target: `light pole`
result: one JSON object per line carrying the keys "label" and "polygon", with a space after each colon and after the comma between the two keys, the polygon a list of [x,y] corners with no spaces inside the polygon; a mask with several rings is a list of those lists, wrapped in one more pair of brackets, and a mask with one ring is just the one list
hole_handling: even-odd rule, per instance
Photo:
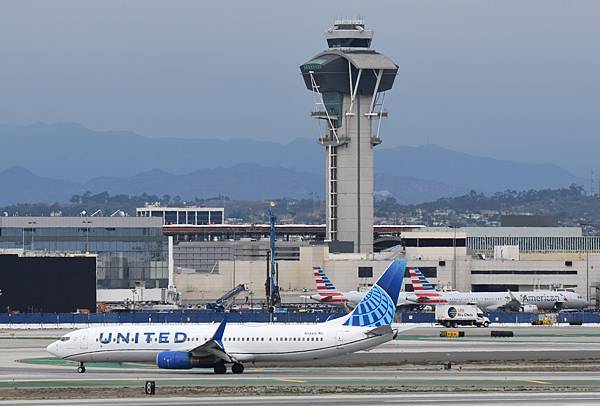
{"label": "light pole", "polygon": [[457,227],[454,225],[449,225],[448,227],[453,229],[453,258],[452,279],[452,289],[456,290],[456,282],[457,266],[456,261],[457,263],[456,243],[456,239]]}
{"label": "light pole", "polygon": [[83,223],[81,224],[87,225],[86,230],[86,239],[85,252],[88,252],[89,250],[89,236],[90,226],[88,225],[92,224],[92,221],[86,220],[85,220],[81,222]]}
{"label": "light pole", "polygon": [[[590,303],[589,302],[590,290],[589,277],[589,256],[590,244],[586,243],[589,241],[587,237],[586,236],[584,242],[585,240],[584,248],[586,252],[586,302]],[[580,222],[579,225],[583,227],[584,226],[598,226],[598,224],[592,223]]]}
{"label": "light pole", "polygon": [[591,251],[586,248],[585,253],[585,301],[589,303],[590,299],[590,252]]}
{"label": "light pole", "polygon": [[134,289],[131,289],[132,293],[132,310],[135,311],[135,300],[136,288],[132,288]]}
{"label": "light pole", "polygon": [[29,220],[28,225],[32,226],[30,227],[31,233],[31,250],[34,251],[34,230],[33,225],[37,224],[36,221],[30,221]]}
{"label": "light pole", "polygon": [[232,252],[233,258],[233,284],[232,289],[236,287],[236,259],[237,249],[236,234],[234,229],[233,240],[233,248]]}

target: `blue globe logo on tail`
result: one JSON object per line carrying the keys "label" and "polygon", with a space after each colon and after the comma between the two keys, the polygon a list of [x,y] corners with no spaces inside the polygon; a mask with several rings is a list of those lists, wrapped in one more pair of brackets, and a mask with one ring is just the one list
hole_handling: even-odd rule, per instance
{"label": "blue globe logo on tail", "polygon": [[343,325],[351,326],[374,327],[391,324],[394,318],[397,303],[406,267],[406,261],[402,260],[394,260],[388,267],[376,283],[349,316]]}

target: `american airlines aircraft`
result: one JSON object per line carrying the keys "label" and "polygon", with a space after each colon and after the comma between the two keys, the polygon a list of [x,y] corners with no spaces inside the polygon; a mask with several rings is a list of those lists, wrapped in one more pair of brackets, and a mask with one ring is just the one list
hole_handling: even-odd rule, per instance
{"label": "american airlines aircraft", "polygon": [[[313,274],[317,290],[317,294],[306,296],[301,296],[321,303],[336,304],[340,303],[348,305],[350,308],[354,308],[365,296],[367,292],[352,291],[344,292],[337,290],[321,267],[313,267]],[[417,304],[417,297],[413,294],[407,294],[402,288],[398,298],[397,306],[408,305],[412,305]]]}
{"label": "american airlines aircraft", "polygon": [[589,305],[582,296],[572,291],[565,290],[561,291],[540,290],[536,291],[510,292],[474,292],[436,291],[419,269],[415,268],[408,268],[414,290],[418,303],[423,304],[448,304],[457,305],[474,304],[484,310],[492,311],[502,309],[514,309],[526,311],[549,310],[568,310],[585,308]]}
{"label": "american airlines aircraft", "polygon": [[47,351],[56,357],[81,362],[77,372],[85,372],[84,363],[93,361],[132,362],[151,362],[164,369],[213,368],[216,374],[226,373],[228,364],[232,364],[231,371],[236,374],[244,372],[244,363],[258,361],[289,362],[327,358],[372,348],[395,338],[399,331],[407,330],[412,327],[393,330],[391,324],[394,319],[397,302],[407,262],[397,260],[392,262],[354,310],[347,315],[327,322],[314,324],[228,323],[224,320],[219,324],[159,324],[92,327],[68,333],[47,347]]}

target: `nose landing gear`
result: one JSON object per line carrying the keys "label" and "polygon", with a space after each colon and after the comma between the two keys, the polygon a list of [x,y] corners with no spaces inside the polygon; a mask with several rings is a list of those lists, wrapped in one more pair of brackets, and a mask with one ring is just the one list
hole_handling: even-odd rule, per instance
{"label": "nose landing gear", "polygon": [[85,373],[86,371],[86,369],[83,362],[81,362],[79,367],[77,368],[77,372],[80,373]]}

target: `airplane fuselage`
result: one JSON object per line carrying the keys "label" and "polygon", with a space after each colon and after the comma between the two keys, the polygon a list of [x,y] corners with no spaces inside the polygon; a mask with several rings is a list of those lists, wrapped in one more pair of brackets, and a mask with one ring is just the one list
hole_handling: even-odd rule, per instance
{"label": "airplane fuselage", "polygon": [[[511,295],[507,292],[457,292],[453,291],[447,292],[442,291],[436,292],[440,294],[436,296],[428,296],[427,299],[421,299],[419,303],[426,304],[444,304],[459,305],[474,304],[478,306],[483,310],[496,310],[511,303]],[[531,291],[513,292],[513,295],[524,305],[534,305],[540,310],[571,309],[581,309],[587,306],[585,300],[573,292],[547,291],[537,290],[539,291]]]}
{"label": "airplane fuselage", "polygon": [[[228,323],[223,335],[222,342],[225,351],[239,362],[268,361],[296,361],[326,358],[371,348],[393,339],[392,333],[379,336],[369,335],[373,327],[349,327],[341,325],[317,324],[284,324],[250,323],[246,324]],[[63,339],[48,346],[48,352],[65,359],[82,362],[97,361],[136,362],[155,362],[159,353],[165,351],[190,351],[211,339],[218,324],[169,324],[125,325],[110,327],[93,327],[75,331],[66,335]]]}

